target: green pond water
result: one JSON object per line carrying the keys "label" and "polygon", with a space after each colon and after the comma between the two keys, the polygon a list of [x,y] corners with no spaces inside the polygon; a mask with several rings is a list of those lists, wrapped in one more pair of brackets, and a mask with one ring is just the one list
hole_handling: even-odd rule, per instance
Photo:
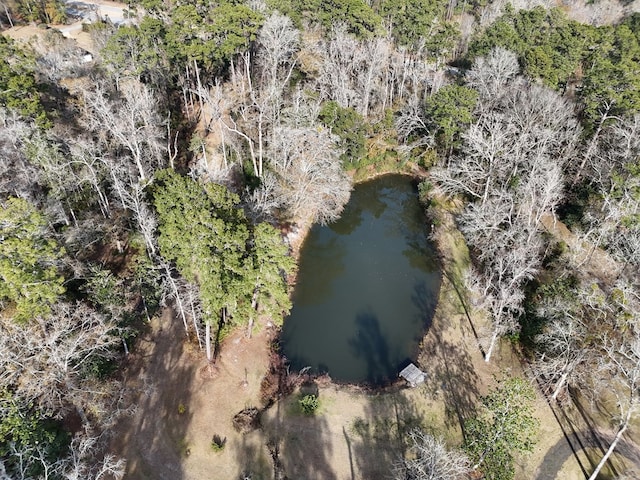
{"label": "green pond water", "polygon": [[381,384],[397,378],[399,370],[415,358],[419,343],[430,324],[436,304],[441,281],[441,273],[434,247],[426,238],[430,227],[419,204],[415,182],[406,176],[389,175],[356,186],[340,220],[328,226],[314,226],[302,247],[297,282],[293,296],[293,307],[289,317],[285,319],[281,339],[282,352],[296,371],[309,366],[316,373],[328,373],[333,380],[339,382]]}

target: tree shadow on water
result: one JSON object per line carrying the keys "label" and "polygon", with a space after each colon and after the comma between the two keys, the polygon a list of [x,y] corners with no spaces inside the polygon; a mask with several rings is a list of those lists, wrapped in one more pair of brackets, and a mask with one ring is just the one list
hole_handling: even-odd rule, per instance
{"label": "tree shadow on water", "polygon": [[440,282],[429,285],[423,281],[419,281],[414,286],[414,290],[411,296],[411,300],[417,310],[417,320],[423,329],[416,334],[420,340],[424,337],[424,332],[430,328],[432,323],[434,314],[438,301],[440,286]]}
{"label": "tree shadow on water", "polygon": [[363,311],[357,315],[355,322],[357,332],[355,337],[347,341],[356,356],[363,358],[367,366],[367,371],[366,380],[372,384],[379,384],[392,377],[398,366],[393,364],[389,344],[382,331],[380,326],[380,322],[376,315],[369,311]]}
{"label": "tree shadow on water", "polygon": [[403,256],[408,260],[410,266],[426,273],[439,275],[441,268],[441,263],[435,247],[428,237],[425,225],[421,222],[418,228],[410,228],[411,225],[404,229],[405,233],[405,240],[407,247],[402,252]]}
{"label": "tree shadow on water", "polygon": [[302,248],[300,268],[298,274],[297,282],[293,292],[294,306],[291,314],[295,316],[296,308],[324,302],[331,294],[335,280],[344,274],[346,251],[346,245],[335,236],[318,234],[314,235],[310,234]]}

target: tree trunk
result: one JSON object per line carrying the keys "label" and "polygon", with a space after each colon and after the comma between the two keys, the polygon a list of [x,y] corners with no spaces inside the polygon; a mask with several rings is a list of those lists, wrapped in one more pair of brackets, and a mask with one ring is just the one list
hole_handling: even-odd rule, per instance
{"label": "tree trunk", "polygon": [[139,179],[142,183],[146,180],[146,176],[142,162],[142,154],[140,150],[136,148],[136,150],[133,154],[134,160],[136,164],[138,171],[139,175]]}
{"label": "tree trunk", "polygon": [[568,373],[566,372],[564,373],[563,373],[559,381],[557,382],[556,387],[552,396],[552,399],[555,400],[566,383],[567,377],[568,377]]}
{"label": "tree trunk", "polygon": [[489,362],[492,355],[493,350],[497,342],[498,336],[498,331],[497,329],[493,332],[489,346],[485,355],[485,362]]}
{"label": "tree trunk", "polygon": [[[197,87],[198,97],[200,105],[200,114],[202,119],[203,125],[207,126],[206,116],[204,106],[203,97],[203,91],[199,73],[199,68],[195,59],[194,58],[193,64],[194,62],[194,67],[196,75]],[[204,135],[206,138],[207,132],[205,129]]]}
{"label": "tree trunk", "polygon": [[249,340],[252,336],[252,330],[254,323],[253,315],[252,314],[249,318],[247,327],[247,331],[246,335]]}
{"label": "tree trunk", "polygon": [[[260,288],[256,285],[253,292],[251,303],[252,310],[255,311],[257,310],[257,304],[259,289]],[[247,338],[251,338],[252,334],[252,330],[254,323],[254,319],[252,314],[249,318],[247,332]],[[257,282],[260,281],[258,277]]]}
{"label": "tree trunk", "polygon": [[213,357],[214,361],[218,358],[220,346],[220,338],[224,327],[226,323],[226,307],[221,308],[221,315],[218,323],[215,340],[214,345],[213,353]]}
{"label": "tree trunk", "polygon": [[[192,115],[191,110],[189,107],[189,103],[187,97],[187,87],[185,83],[182,87],[183,100],[185,107],[186,113],[186,117],[190,120],[192,119],[191,116]],[[187,71],[188,73],[188,69],[187,67]]]}
{"label": "tree trunk", "polygon": [[212,362],[211,345],[211,327],[209,322],[205,322],[205,335],[206,353],[208,362]]}
{"label": "tree trunk", "polygon": [[110,218],[109,203],[108,198],[103,193],[96,181],[93,185],[98,195],[98,202],[102,213],[104,218]]}
{"label": "tree trunk", "polygon": [[572,184],[575,186],[580,179],[583,170],[587,162],[595,149],[601,132],[605,121],[609,118],[608,114],[612,106],[612,103],[606,103],[606,110],[602,115],[599,122],[597,129],[592,138],[583,156],[582,161],[573,177]]}
{"label": "tree trunk", "polygon": [[[74,398],[71,402],[81,420],[82,424],[85,428],[90,425],[90,421],[87,416],[84,410],[80,404],[78,399]],[[72,392],[72,388],[67,378],[64,382],[66,389],[68,393]]]}
{"label": "tree trunk", "polygon": [[202,349],[202,342],[199,331],[195,309],[194,304],[194,300],[192,296],[191,295],[190,302],[192,315],[192,319],[194,328],[199,346],[200,349]]}
{"label": "tree trunk", "polygon": [[150,322],[151,320],[147,306],[146,302],[143,295],[141,291],[140,290],[140,295],[143,305],[147,322]]}
{"label": "tree trunk", "polygon": [[4,6],[5,13],[9,22],[11,27],[13,28],[14,26],[11,16],[6,5],[7,4],[2,5]]}
{"label": "tree trunk", "polygon": [[201,145],[204,162],[207,167],[208,167],[208,161],[206,153],[206,143],[204,139]]}
{"label": "tree trunk", "polygon": [[258,142],[258,159],[257,170],[255,173],[258,178],[262,178],[263,172],[263,117],[262,108],[260,108],[260,112],[258,116],[258,133],[259,137]]}
{"label": "tree trunk", "polygon": [[220,134],[222,151],[224,163],[224,167],[226,168],[228,167],[228,163],[226,149],[224,133],[224,131],[221,120],[219,118],[218,120],[218,126]]}
{"label": "tree trunk", "polygon": [[595,480],[603,467],[606,463],[610,456],[614,451],[619,441],[624,433],[628,427],[630,418],[628,414],[624,422],[621,426],[609,448],[592,474],[589,478],[589,480]]}
{"label": "tree trunk", "polygon": [[184,309],[184,306],[180,297],[179,291],[174,279],[172,277],[168,267],[165,266],[166,275],[169,281],[174,292],[176,303],[182,319],[185,330],[186,335],[188,336],[188,326]]}

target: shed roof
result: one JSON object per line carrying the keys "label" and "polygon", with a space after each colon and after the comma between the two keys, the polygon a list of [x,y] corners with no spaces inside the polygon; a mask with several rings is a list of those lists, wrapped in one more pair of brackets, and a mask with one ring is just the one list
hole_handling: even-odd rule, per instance
{"label": "shed roof", "polygon": [[411,386],[415,386],[420,383],[424,382],[426,379],[426,374],[420,370],[417,366],[411,363],[400,372],[399,376],[403,377]]}

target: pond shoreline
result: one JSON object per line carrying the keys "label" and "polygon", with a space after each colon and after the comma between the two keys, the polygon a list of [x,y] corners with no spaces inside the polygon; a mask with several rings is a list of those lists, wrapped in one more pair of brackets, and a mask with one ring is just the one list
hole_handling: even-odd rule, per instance
{"label": "pond shoreline", "polygon": [[[423,428],[442,436],[451,447],[462,444],[462,423],[493,383],[494,376],[508,367],[511,375],[524,375],[510,348],[497,352],[494,364],[485,364],[456,289],[469,260],[463,239],[451,216],[462,205],[444,199],[434,190],[429,210],[436,227],[431,236],[440,257],[440,268],[445,271],[437,298],[438,305],[430,327],[420,345],[419,364],[428,375],[428,381],[417,388],[409,388],[400,380],[382,388],[336,382],[327,377],[309,379],[317,382],[320,409],[313,417],[299,412],[300,389],[288,395],[274,395],[272,404],[266,408],[263,386],[275,351],[270,349],[278,339],[278,331],[264,315],[260,318],[254,335],[247,339],[244,328],[235,329],[224,341],[214,370],[205,360],[197,345],[178,341],[184,331],[174,312],[167,307],[160,318],[154,318],[129,358],[125,376],[126,388],[136,412],[120,421],[112,442],[112,451],[128,460],[127,477],[133,480],[151,478],[163,479],[206,480],[214,470],[218,478],[240,478],[249,471],[259,478],[272,478],[275,470],[292,478],[316,478],[319,471],[325,478],[388,478],[391,467],[406,450],[405,435],[413,427]],[[531,457],[518,459],[516,477],[528,480],[543,478],[537,474],[548,453],[563,445],[563,437],[544,399],[540,397],[536,408],[544,427],[543,439]],[[263,411],[258,429],[248,432],[237,432],[232,421],[241,409],[249,405]],[[557,478],[579,478],[577,462],[571,456]],[[211,441],[213,433],[228,439],[224,450],[212,453]],[[486,320],[471,313],[474,322],[480,325]],[[301,245],[306,235],[300,230],[297,239]],[[419,181],[429,176],[408,173]]]}
{"label": "pond shoreline", "polygon": [[[405,382],[398,378],[391,378],[379,384],[364,382],[354,382],[334,380],[327,374],[304,374],[307,380],[316,382],[323,386],[331,386],[338,389],[361,394],[376,394],[395,391],[405,387]],[[415,187],[429,177],[427,171],[413,164],[409,164],[404,170],[390,170],[379,172],[374,172],[353,182],[353,187],[385,177],[394,175],[407,177],[411,180]],[[290,254],[298,265],[300,260],[301,250],[308,238],[311,230],[316,224],[309,222],[301,222],[300,224],[294,223],[294,229],[284,236],[290,248]],[[432,245],[438,262],[440,271],[444,272],[443,257],[443,245],[435,240],[439,239],[435,234],[433,219],[430,215],[427,204],[418,196],[419,207],[424,216],[424,235]],[[438,312],[438,306],[442,298],[442,279],[435,294],[436,300],[433,316],[423,333],[416,349],[410,356],[412,361],[417,363],[423,352],[423,345]],[[275,351],[283,360],[288,361],[279,346],[282,334],[282,325],[275,332]],[[296,285],[298,269],[288,277],[289,295],[292,296]],[[352,178],[356,176],[355,172],[351,172]]]}

